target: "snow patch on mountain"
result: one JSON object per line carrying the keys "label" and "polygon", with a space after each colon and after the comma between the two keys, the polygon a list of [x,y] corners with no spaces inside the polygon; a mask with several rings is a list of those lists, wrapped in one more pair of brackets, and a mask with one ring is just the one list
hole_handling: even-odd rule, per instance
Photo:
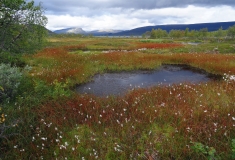
{"label": "snow patch on mountain", "polygon": [[67,33],[71,33],[80,34],[85,34],[86,33],[82,28],[74,27],[76,28],[72,28],[67,31]]}

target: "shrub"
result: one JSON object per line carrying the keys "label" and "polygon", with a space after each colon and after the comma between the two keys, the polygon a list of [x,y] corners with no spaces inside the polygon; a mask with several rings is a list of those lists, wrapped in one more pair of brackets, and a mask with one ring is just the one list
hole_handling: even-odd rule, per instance
{"label": "shrub", "polygon": [[58,82],[58,80],[54,80],[52,84],[53,85],[48,85],[44,82],[39,80],[35,80],[34,82],[35,88],[34,88],[36,93],[45,99],[50,98],[57,99],[57,98],[65,96],[66,97],[70,96],[71,92],[68,88],[68,83],[67,85],[68,81],[67,83]]}
{"label": "shrub", "polygon": [[209,160],[215,160],[220,158],[218,157],[216,157],[216,151],[213,147],[209,147],[199,142],[193,142],[194,145],[191,147],[198,155],[203,155],[204,157],[205,159],[205,157]]}
{"label": "shrub", "polygon": [[15,65],[19,67],[24,67],[26,65],[24,61],[22,60],[21,55],[14,54],[7,52],[1,52],[0,55],[0,64],[3,63],[7,64],[11,64],[12,66]]}
{"label": "shrub", "polygon": [[18,87],[20,85],[21,77],[22,79],[22,74],[19,69],[20,68],[15,67],[11,67],[11,65],[9,64],[0,64],[0,85],[2,89],[0,91],[0,102],[2,102],[6,100],[8,101],[16,95]]}

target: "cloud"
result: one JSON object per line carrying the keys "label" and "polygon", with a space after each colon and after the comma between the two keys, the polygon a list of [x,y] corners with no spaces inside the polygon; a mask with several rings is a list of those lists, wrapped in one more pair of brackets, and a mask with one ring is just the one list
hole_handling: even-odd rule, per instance
{"label": "cloud", "polygon": [[181,24],[198,23],[213,22],[232,21],[234,20],[235,10],[231,7],[228,6],[212,7],[209,9],[202,7],[190,5],[183,9],[179,8],[165,8],[148,10],[146,9],[138,9],[140,10],[132,9],[124,9],[118,8],[111,10],[110,9],[102,10],[97,9],[91,10],[87,8],[78,8],[79,11],[83,10],[84,13],[88,13],[88,15],[74,15],[69,14],[61,15],[55,15],[51,14],[47,15],[49,22],[47,28],[53,30],[71,27],[80,27],[85,30],[108,29],[117,29],[126,30],[144,26],[150,26],[164,24]]}
{"label": "cloud", "polygon": [[87,31],[89,31],[101,29],[115,29],[119,30],[135,28],[143,26],[155,25],[153,23],[149,23],[148,20],[135,18],[130,18],[123,14],[119,14],[121,15],[104,15],[92,17],[82,17],[78,16],[62,15],[57,16],[55,15],[48,15],[49,22],[47,28],[54,30],[65,28],[74,27],[80,27]]}
{"label": "cloud", "polygon": [[222,5],[226,5],[235,7],[235,2],[234,0],[35,0],[36,4],[42,1],[45,7],[46,8],[50,11],[57,12],[69,12],[69,11],[74,9],[75,8],[82,8],[82,7],[86,8],[97,9],[118,8],[123,8],[128,9],[132,8],[137,9],[157,9],[161,8],[178,7],[186,7],[190,5],[199,6],[209,7],[213,7]]}
{"label": "cloud", "polygon": [[211,22],[234,21],[235,9],[235,0],[180,0],[182,1],[174,0],[34,0],[37,5],[41,1],[43,6],[46,10],[45,14],[48,18],[48,23],[47,28],[53,30],[71,27],[80,27],[85,30],[108,29],[117,29],[126,30],[144,26],[167,24],[177,24],[198,23]]}

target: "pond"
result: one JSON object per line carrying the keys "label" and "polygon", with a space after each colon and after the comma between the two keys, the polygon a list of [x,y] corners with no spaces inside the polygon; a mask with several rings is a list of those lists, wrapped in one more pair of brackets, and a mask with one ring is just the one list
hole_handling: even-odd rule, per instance
{"label": "pond", "polygon": [[99,74],[94,76],[92,81],[82,85],[78,85],[75,90],[81,94],[93,94],[102,97],[112,95],[123,95],[129,91],[135,88],[145,88],[160,85],[169,85],[183,83],[191,83],[195,84],[203,82],[207,82],[213,80],[217,80],[221,78],[217,75],[213,75],[206,72],[202,70],[185,65],[162,65],[161,67],[155,70],[142,70],[127,72],[113,73],[109,73]]}

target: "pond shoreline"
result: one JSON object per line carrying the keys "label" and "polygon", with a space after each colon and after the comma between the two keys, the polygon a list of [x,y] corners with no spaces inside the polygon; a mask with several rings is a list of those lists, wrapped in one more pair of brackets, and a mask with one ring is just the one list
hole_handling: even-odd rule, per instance
{"label": "pond shoreline", "polygon": [[113,72],[109,72],[101,74],[97,74],[93,76],[91,81],[87,83],[78,85],[75,86],[75,91],[80,94],[92,94],[103,97],[104,96],[115,95],[124,95],[129,91],[138,88],[147,88],[155,86],[164,85],[169,85],[183,83],[191,83],[195,84],[203,82],[221,80],[223,76],[209,73],[202,69],[183,64],[162,64],[160,67],[153,70],[135,70],[131,71]]}

